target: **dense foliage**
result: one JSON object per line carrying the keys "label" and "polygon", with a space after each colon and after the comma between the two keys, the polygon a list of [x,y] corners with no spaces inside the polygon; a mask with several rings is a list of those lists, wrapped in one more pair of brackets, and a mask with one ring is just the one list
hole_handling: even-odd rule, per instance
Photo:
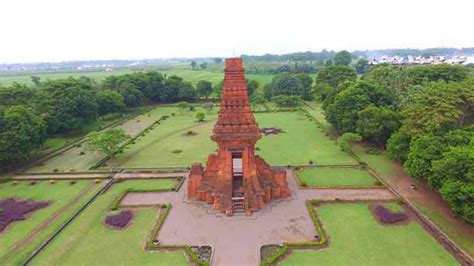
{"label": "dense foliage", "polygon": [[283,73],[274,77],[272,81],[265,89],[265,95],[268,99],[283,95],[288,96],[298,96],[305,100],[313,100],[312,89],[313,79],[309,75],[305,74],[297,74]]}
{"label": "dense foliage", "polygon": [[[41,148],[48,136],[59,134],[70,134],[81,131],[85,126],[91,124],[100,116],[112,113],[123,113],[127,108],[136,107],[148,102],[164,102],[195,101],[197,96],[207,97],[213,92],[212,84],[207,81],[198,82],[198,91],[191,84],[176,76],[167,77],[156,71],[148,72],[136,72],[128,74],[107,77],[103,82],[98,83],[86,77],[49,80],[43,82],[37,77],[32,77],[34,84],[31,88],[22,84],[14,83],[7,87],[0,87],[0,164],[20,163],[28,159],[32,151]],[[256,90],[260,84],[251,80],[248,84],[251,90]]]}
{"label": "dense foliage", "polygon": [[404,164],[405,168],[413,177],[424,181],[439,192],[458,216],[470,223],[474,222],[474,74],[467,67],[447,64],[435,65],[402,66],[380,65],[366,69],[365,62],[357,62],[355,66],[361,77],[357,78],[354,69],[349,65],[344,65],[340,62],[336,65],[330,65],[320,71],[316,79],[315,91],[323,106],[327,120],[341,133],[360,135],[363,139],[387,148],[388,154],[394,159]]}
{"label": "dense foliage", "polygon": [[91,149],[100,151],[104,153],[109,157],[114,158],[115,154],[120,150],[120,145],[124,143],[130,136],[126,134],[124,130],[119,128],[114,128],[101,132],[93,132],[87,135],[86,139],[88,147],[92,148]]}

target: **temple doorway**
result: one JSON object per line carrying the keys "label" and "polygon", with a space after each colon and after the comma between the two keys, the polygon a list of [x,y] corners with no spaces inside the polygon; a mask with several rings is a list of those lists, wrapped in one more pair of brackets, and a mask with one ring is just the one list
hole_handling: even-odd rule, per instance
{"label": "temple doorway", "polygon": [[240,152],[236,152],[232,153],[232,181],[233,191],[232,196],[235,197],[243,197],[243,172],[242,153]]}

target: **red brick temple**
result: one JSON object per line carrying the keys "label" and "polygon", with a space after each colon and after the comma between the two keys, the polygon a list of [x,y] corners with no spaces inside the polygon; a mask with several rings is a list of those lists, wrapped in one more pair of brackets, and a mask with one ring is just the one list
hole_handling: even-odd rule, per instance
{"label": "red brick temple", "polygon": [[225,62],[225,68],[224,85],[221,97],[221,102],[218,120],[215,125],[211,137],[219,146],[217,153],[209,155],[205,170],[200,163],[192,164],[188,184],[188,199],[204,201],[212,205],[213,209],[222,211],[230,216],[237,212],[243,212],[247,215],[251,215],[253,211],[263,208],[271,199],[289,197],[290,193],[286,179],[286,171],[275,171],[261,158],[255,155],[255,143],[262,138],[250,107],[244,73],[242,58],[227,58]]}

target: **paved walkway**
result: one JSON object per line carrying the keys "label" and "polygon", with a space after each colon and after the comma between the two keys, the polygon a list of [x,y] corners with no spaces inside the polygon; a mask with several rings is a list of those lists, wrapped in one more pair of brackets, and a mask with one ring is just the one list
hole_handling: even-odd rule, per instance
{"label": "paved walkway", "polygon": [[163,244],[213,245],[214,249],[213,265],[239,266],[248,265],[259,265],[260,257],[260,247],[265,244],[278,244],[291,241],[296,242],[312,240],[317,233],[305,205],[306,199],[332,199],[336,198],[350,200],[383,200],[396,199],[387,189],[299,189],[292,172],[287,172],[289,185],[292,192],[292,198],[274,201],[266,208],[255,213],[251,217],[241,216],[228,217],[220,213],[211,210],[209,205],[186,201],[186,185],[177,192],[161,193],[130,193],[122,200],[122,205],[168,203],[172,203],[172,208],[166,220],[161,229],[158,237]]}

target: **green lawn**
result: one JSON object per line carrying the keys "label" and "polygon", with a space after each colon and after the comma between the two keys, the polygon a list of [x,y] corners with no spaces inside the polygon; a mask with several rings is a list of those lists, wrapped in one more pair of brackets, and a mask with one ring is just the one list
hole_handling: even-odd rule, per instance
{"label": "green lawn", "polygon": [[318,167],[316,168],[305,168],[297,173],[301,183],[304,183],[309,186],[355,186],[374,185],[375,180],[367,171],[354,168],[327,168]]}
{"label": "green lawn", "polygon": [[129,188],[142,189],[164,189],[176,186],[176,180],[166,179],[162,180],[131,180],[116,184],[100,197],[90,206],[36,258],[32,261],[32,265],[153,265],[188,265],[187,260],[182,252],[144,252],[145,242],[157,218],[158,210],[153,208],[137,209],[136,215],[130,226],[123,230],[114,230],[104,226],[103,222],[108,212],[108,208],[119,194]]}
{"label": "green lawn", "polygon": [[[32,199],[38,201],[52,201],[51,205],[45,208],[33,212],[31,217],[22,221],[16,222],[8,227],[4,232],[0,234],[0,264],[7,265],[18,265],[25,261],[28,256],[44,241],[64,223],[68,217],[69,217],[101,186],[92,184],[92,181],[78,181],[73,186],[67,181],[59,181],[55,184],[50,184],[46,181],[38,182],[35,186],[26,181],[18,181],[17,185],[12,185],[13,182],[0,184],[0,199],[14,198],[23,199]],[[65,210],[55,219],[45,227],[29,242],[23,247],[13,250],[15,244],[24,239],[38,226],[44,222],[49,217],[65,206],[69,203],[89,186],[94,186],[76,202]]]}
{"label": "green lawn", "polygon": [[260,128],[274,127],[283,129],[284,133],[273,135],[263,136],[256,146],[261,150],[257,152],[271,165],[299,165],[308,164],[310,160],[317,164],[354,164],[354,161],[346,153],[342,152],[338,146],[326,136],[323,130],[318,128],[316,124],[297,112],[279,112],[275,113],[260,113],[255,115]]}
{"label": "green lawn", "polygon": [[322,108],[322,103],[315,101],[306,101],[308,102],[304,102],[310,107],[306,107],[306,109],[310,114],[316,118],[321,125],[328,129],[332,126],[331,125],[330,123],[326,121],[324,111]]}
{"label": "green lawn", "polygon": [[[36,166],[33,166],[25,171],[29,173],[46,172],[53,172],[56,168],[58,172],[68,172],[72,170],[77,171],[86,171],[98,161],[106,156],[99,152],[91,150],[84,144],[78,147],[74,147],[62,153],[55,156]],[[177,112],[177,107],[158,106],[148,112],[127,121],[117,126],[117,127],[125,130],[127,134],[133,137],[149,126],[163,115],[169,115],[173,112]]]}
{"label": "green lawn", "polygon": [[[408,198],[419,210],[433,221],[454,241],[469,253],[474,256],[474,237],[466,233],[441,215],[436,210],[432,203],[424,201],[420,201],[415,193],[413,196]],[[364,151],[368,148],[356,144],[353,148],[354,152],[363,160],[367,162],[381,177],[387,180],[391,180],[396,183],[399,176],[406,174],[397,164],[397,163],[390,159],[385,151],[378,155],[369,154]]]}
{"label": "green lawn", "polygon": [[[107,167],[143,168],[152,167],[190,166],[194,162],[205,162],[209,153],[212,153],[218,146],[210,140],[210,134],[217,117],[216,112],[212,114],[206,114],[206,122],[196,122],[195,116],[195,112],[187,112],[182,114],[178,113],[162,122],[144,136],[137,139],[135,144],[131,144],[125,149],[124,153],[120,154],[112,161],[107,162]],[[193,131],[197,135],[189,136],[184,135],[189,131]]]}
{"label": "green lawn", "polygon": [[[107,162],[106,167],[115,167],[136,168],[190,166],[194,162],[205,163],[209,154],[215,151],[217,145],[209,139],[217,114],[207,115],[207,122],[201,123],[195,122],[194,113],[190,112],[185,114],[177,114],[163,122],[127,148],[112,161]],[[274,113],[260,113],[254,114],[260,127],[276,127],[285,130],[282,134],[264,136],[257,142],[258,152],[266,161],[273,165],[298,165],[307,164],[310,160],[322,164],[353,164],[354,162],[346,153],[342,152],[336,144],[327,138],[315,124],[297,112],[278,112]],[[190,129],[198,134],[190,137],[183,135]]]}
{"label": "green lawn", "polygon": [[353,204],[331,204],[318,207],[317,211],[330,240],[329,247],[321,250],[301,250],[293,251],[289,257],[284,261],[282,265],[405,265],[458,265],[457,261],[417,223],[412,221],[408,225],[386,226],[378,224],[371,214],[367,204],[363,203],[355,203]]}

